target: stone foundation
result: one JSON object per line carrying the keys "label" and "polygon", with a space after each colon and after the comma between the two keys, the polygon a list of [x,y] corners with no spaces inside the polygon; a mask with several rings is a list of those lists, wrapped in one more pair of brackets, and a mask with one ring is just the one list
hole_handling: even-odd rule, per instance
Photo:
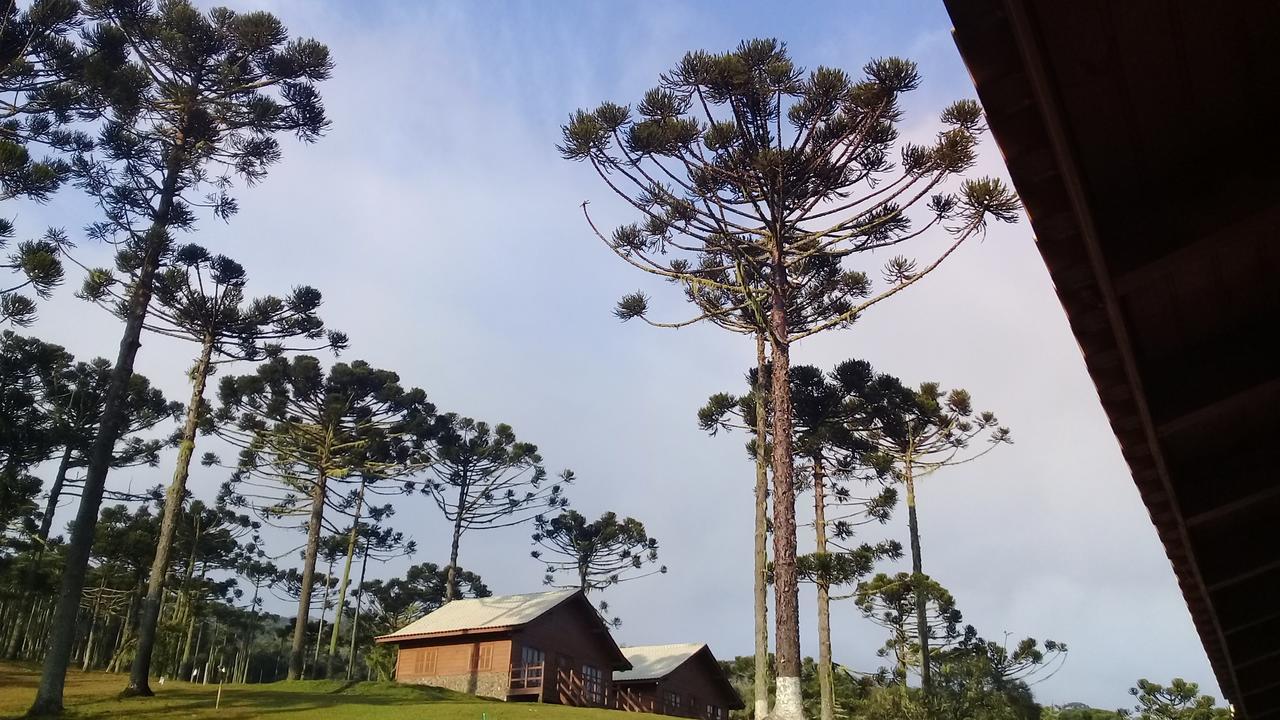
{"label": "stone foundation", "polygon": [[488,671],[457,675],[429,676],[415,677],[409,682],[439,687],[463,693],[506,701],[510,685],[510,673],[500,671]]}

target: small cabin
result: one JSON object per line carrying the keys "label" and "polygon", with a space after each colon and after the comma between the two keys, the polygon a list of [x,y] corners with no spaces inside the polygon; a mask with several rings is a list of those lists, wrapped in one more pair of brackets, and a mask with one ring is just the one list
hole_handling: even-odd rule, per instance
{"label": "small cabin", "polygon": [[612,679],[615,672],[630,670],[632,666],[613,639],[603,619],[580,590],[563,590],[550,592],[454,600],[393,633],[375,638],[378,643],[391,643],[399,646],[394,678],[399,682],[432,685],[481,696],[512,701],[534,701],[593,707],[616,707]]}
{"label": "small cabin", "polygon": [[729,711],[744,708],[744,703],[707,645],[698,643],[623,647],[622,651],[631,665],[631,669],[618,671],[613,674],[618,709],[705,720],[725,720]]}

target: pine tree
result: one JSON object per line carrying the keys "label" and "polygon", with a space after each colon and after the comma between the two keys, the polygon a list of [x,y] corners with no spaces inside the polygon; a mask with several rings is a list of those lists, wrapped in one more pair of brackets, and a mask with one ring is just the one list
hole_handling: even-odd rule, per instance
{"label": "pine tree", "polygon": [[[946,128],[929,147],[902,143],[897,163],[890,159],[897,143],[898,97],[920,83],[915,65],[895,57],[871,61],[861,82],[836,69],[819,68],[804,76],[777,40],[755,40],[725,54],[689,53],[635,108],[609,103],[571,115],[559,147],[564,158],[590,163],[604,183],[638,213],[642,222],[620,227],[607,238],[592,224],[592,229],[617,256],[637,269],[676,283],[697,299],[698,314],[686,321],[656,324],[674,327],[746,313],[768,334],[775,388],[772,438],[777,720],[795,720],[801,716],[798,589],[796,570],[795,486],[788,377],[791,345],[804,337],[848,325],[868,309],[927,277],[966,240],[983,235],[989,218],[1013,222],[1019,203],[997,179],[968,180],[949,194],[949,183],[972,167],[982,116],[976,101],[959,101],[941,113]],[[892,258],[884,269],[884,284],[877,289],[864,271],[843,269],[843,263],[864,253],[905,243],[936,229],[951,236],[942,251],[921,267],[905,257]],[[619,317],[648,319],[644,294],[626,295],[617,309]],[[824,266],[839,280],[832,284],[812,283]]]}
{"label": "pine tree", "polygon": [[[631,517],[619,519],[613,511],[604,513],[596,521],[590,521],[571,508],[551,517],[540,516],[535,519],[535,532],[532,537],[533,543],[543,549],[531,551],[532,557],[543,562],[546,568],[544,584],[562,588],[576,588],[585,593],[606,588],[621,582],[668,572],[665,565],[656,566],[658,559],[658,540],[648,535],[642,522]],[[621,619],[608,616],[608,604],[602,601],[598,606],[606,621],[615,627],[621,626]],[[568,574],[572,580],[567,584],[558,584],[559,574]]]}
{"label": "pine tree", "polygon": [[234,480],[236,503],[251,504],[269,521],[292,521],[302,515],[307,538],[288,674],[289,680],[302,677],[307,618],[326,509],[340,507],[341,494],[335,486],[374,479],[403,493],[414,490],[413,482],[398,480],[421,471],[428,460],[427,447],[438,431],[435,409],[421,389],[403,389],[395,372],[373,368],[364,362],[337,363],[326,373],[314,356],[302,355],[289,359],[276,357],[261,365],[255,374],[223,378],[220,384],[220,435],[243,448]]}
{"label": "pine tree", "polygon": [[921,645],[919,641],[918,608],[925,607],[925,637],[945,643],[955,643],[961,636],[960,622],[963,618],[951,593],[929,577],[910,573],[898,573],[892,576],[882,573],[858,584],[855,601],[865,617],[890,632],[890,637],[878,653],[883,657],[893,656],[895,662],[894,677],[902,686],[906,687],[908,668],[915,664],[923,672]]}
{"label": "pine tree", "polygon": [[[905,488],[913,574],[920,578],[924,578],[921,542],[917,511],[917,482],[943,468],[973,461],[1001,445],[1013,442],[1008,428],[1001,427],[993,412],[974,412],[968,392],[960,388],[944,393],[935,382],[922,383],[909,407],[894,423],[883,423],[871,436],[880,451],[893,465],[895,475]],[[931,689],[930,637],[927,618],[928,586],[918,579],[922,591],[917,594],[917,636],[921,657],[921,685],[926,693]],[[843,366],[835,373],[847,387],[862,382],[862,372],[841,373]],[[985,435],[986,447],[971,449],[970,443]]]}
{"label": "pine tree", "polygon": [[[310,287],[297,287],[285,298],[269,296],[247,300],[244,293],[248,275],[240,264],[223,255],[214,255],[199,245],[185,244],[175,249],[165,269],[156,278],[153,305],[143,326],[149,332],[197,344],[200,349],[191,370],[192,391],[178,439],[179,452],[158,541],[158,549],[138,632],[138,646],[126,695],[152,695],[148,679],[170,547],[195,448],[198,426],[208,415],[204,394],[207,381],[220,364],[258,360],[287,351],[341,350],[348,343],[345,334],[326,329],[317,312],[322,300],[320,292]],[[138,282],[137,273],[131,273],[127,282],[105,268],[91,271],[80,294],[123,317],[127,311],[126,290]]]}
{"label": "pine tree", "polygon": [[[86,134],[69,128],[70,123],[96,119],[102,111],[102,101],[77,80],[90,68],[99,73],[109,70],[116,58],[90,55],[72,39],[83,21],[78,3],[71,0],[38,0],[23,8],[9,2],[0,12],[0,202],[20,197],[44,203],[71,177],[71,166],[63,157],[33,157],[32,150],[38,147],[61,153],[88,151],[92,144]],[[0,268],[12,271],[20,277],[0,281],[0,323],[28,326],[35,320],[36,302],[23,291],[30,290],[43,300],[63,280],[62,252],[71,245],[64,232],[50,228],[41,238],[19,243],[14,251],[0,261]],[[4,249],[17,232],[11,220],[0,218],[0,250]]]}
{"label": "pine tree", "polygon": [[437,447],[422,491],[431,497],[452,526],[451,545],[445,601],[454,599],[456,591],[455,575],[462,536],[468,531],[497,529],[531,522],[544,513],[567,507],[568,499],[564,494],[564,486],[573,482],[573,473],[567,470],[559,476],[560,482],[549,481],[536,445],[517,440],[512,427],[501,422],[495,426],[451,413],[444,416],[444,428],[437,440]]}
{"label": "pine tree", "polygon": [[59,714],[79,604],[113,446],[121,431],[125,398],[157,274],[171,247],[171,232],[195,227],[197,207],[209,207],[216,216],[227,218],[237,209],[229,193],[232,172],[250,183],[261,180],[282,154],[275,134],[293,133],[306,142],[317,138],[328,125],[315,83],[327,79],[333,67],[326,46],[311,40],[289,40],[287,30],[274,16],[263,12],[237,13],[221,7],[204,14],[184,0],[162,3],[91,0],[84,15],[95,24],[84,33],[90,55],[126,60],[118,72],[85,73],[86,84],[109,102],[109,113],[98,133],[95,152],[77,154],[72,164],[76,184],[96,200],[106,218],[92,227],[91,237],[118,243],[117,266],[138,274],[129,290],[124,329],[72,536],[41,682],[31,714]]}
{"label": "pine tree", "polygon": [[[888,470],[872,442],[861,435],[877,428],[888,418],[897,418],[904,395],[909,402],[911,396],[894,378],[872,376],[866,363],[863,383],[845,387],[812,366],[794,366],[790,374],[795,452],[802,487],[809,486],[814,492],[815,553],[797,557],[797,576],[816,585],[819,652],[816,667],[820,715],[825,720],[834,718],[834,680],[830,630],[831,588],[851,584],[870,573],[877,560],[901,556],[901,546],[893,541],[853,544],[856,526],[871,522],[886,523],[897,500],[896,490],[881,483]],[[741,398],[724,392],[713,396],[699,412],[699,426],[714,435],[719,431],[758,426],[761,412],[772,412],[767,399],[771,393],[769,374],[752,369],[746,379],[751,392]],[[867,487],[867,492],[850,491],[852,482]],[[754,439],[747,448],[753,452]],[[828,510],[839,514],[828,517]]]}

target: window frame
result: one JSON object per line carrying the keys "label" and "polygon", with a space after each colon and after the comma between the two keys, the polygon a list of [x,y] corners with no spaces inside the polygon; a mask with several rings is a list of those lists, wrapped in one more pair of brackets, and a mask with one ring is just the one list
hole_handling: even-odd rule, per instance
{"label": "window frame", "polygon": [[603,670],[589,664],[583,664],[581,668],[584,695],[589,702],[600,706],[604,705],[607,692]]}

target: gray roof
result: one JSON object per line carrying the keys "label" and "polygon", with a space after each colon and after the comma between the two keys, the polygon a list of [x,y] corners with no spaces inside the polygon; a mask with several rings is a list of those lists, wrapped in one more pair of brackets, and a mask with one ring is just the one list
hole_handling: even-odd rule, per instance
{"label": "gray roof", "polygon": [[615,682],[655,680],[665,677],[707,645],[701,643],[674,644],[622,647],[622,652],[633,666],[632,670],[612,673]]}
{"label": "gray roof", "polygon": [[576,590],[558,590],[548,592],[455,600],[392,633],[378,637],[382,641],[393,641],[400,638],[478,630],[504,628],[523,625],[541,616],[577,592]]}

